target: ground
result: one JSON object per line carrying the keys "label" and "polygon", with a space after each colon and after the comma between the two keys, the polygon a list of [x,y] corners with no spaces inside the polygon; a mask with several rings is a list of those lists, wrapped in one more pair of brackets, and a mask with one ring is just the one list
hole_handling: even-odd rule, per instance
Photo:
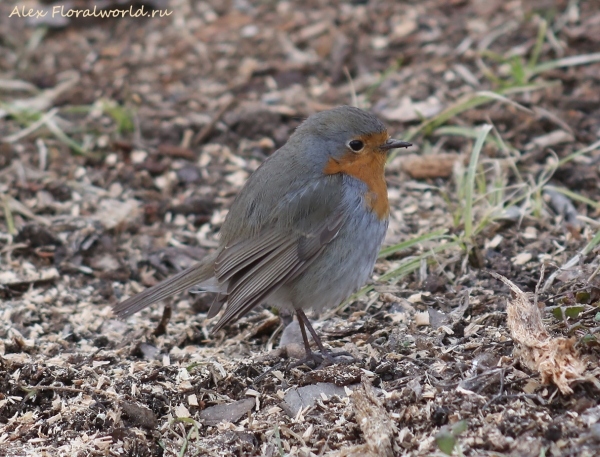
{"label": "ground", "polygon": [[[442,450],[472,456],[591,456],[600,454],[600,416],[598,379],[600,177],[600,5],[595,0],[459,0],[318,2],[150,0],[141,3],[119,0],[61,2],[47,6],[168,12],[161,17],[24,17],[23,5],[39,10],[43,5],[10,0],[0,3],[0,440],[0,456],[168,455],[441,455]],[[250,173],[282,144],[308,114],[349,103],[373,112],[385,122],[392,136],[413,142],[414,147],[390,159],[386,174],[391,205],[390,230],[371,282],[357,296],[315,319],[314,325],[330,348],[344,348],[358,360],[317,370],[289,366],[298,348],[297,335],[283,332],[275,310],[260,308],[213,336],[206,315],[212,296],[185,293],[121,321],[111,315],[111,305],[190,265],[215,248],[228,207]],[[493,273],[504,276],[537,303],[548,338],[566,337],[584,370],[560,389],[526,362],[528,351],[505,313],[515,295]]]}

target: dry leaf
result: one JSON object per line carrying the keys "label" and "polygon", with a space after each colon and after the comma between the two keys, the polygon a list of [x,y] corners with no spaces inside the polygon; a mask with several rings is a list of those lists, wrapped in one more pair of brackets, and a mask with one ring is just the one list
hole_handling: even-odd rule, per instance
{"label": "dry leaf", "polygon": [[527,294],[522,291],[504,276],[491,272],[493,276],[507,285],[514,294],[514,298],[508,301],[507,308],[507,320],[509,329],[516,346],[514,353],[526,367],[540,373],[543,384],[553,382],[563,394],[571,394],[573,391],[569,384],[582,379],[585,366],[574,346],[576,339],[552,338],[548,333],[543,325],[541,311],[529,298]]}

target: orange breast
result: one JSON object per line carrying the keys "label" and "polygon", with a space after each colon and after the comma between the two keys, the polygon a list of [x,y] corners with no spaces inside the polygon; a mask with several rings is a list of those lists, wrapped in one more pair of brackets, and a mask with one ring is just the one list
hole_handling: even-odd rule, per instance
{"label": "orange breast", "polygon": [[384,171],[387,157],[385,153],[378,150],[378,147],[384,143],[388,137],[388,133],[381,133],[379,134],[366,136],[358,138],[365,142],[365,150],[359,154],[348,151],[340,160],[335,160],[331,157],[323,171],[326,174],[330,174],[343,173],[363,181],[367,185],[368,190],[364,196],[367,207],[376,214],[380,220],[387,219],[389,215],[389,204],[388,200],[387,187],[384,176]]}

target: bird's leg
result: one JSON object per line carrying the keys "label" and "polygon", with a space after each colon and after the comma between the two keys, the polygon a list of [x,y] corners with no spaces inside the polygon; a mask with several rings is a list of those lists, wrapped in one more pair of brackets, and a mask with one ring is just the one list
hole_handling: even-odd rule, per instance
{"label": "bird's leg", "polygon": [[310,345],[306,334],[305,325],[311,334],[321,353],[325,357],[329,352],[324,346],[309,320],[306,315],[302,309],[297,309],[296,311],[298,318],[304,342],[307,357],[311,354]]}
{"label": "bird's leg", "polygon": [[[302,318],[300,312],[305,317],[304,313],[302,311],[298,312],[298,317],[299,325],[301,332],[304,344],[304,346],[306,354],[306,358],[308,358],[312,356],[312,352],[310,346],[310,342],[309,342],[304,321]],[[319,341],[318,345],[322,345],[323,344]],[[310,329],[314,331],[314,330],[311,325]]]}
{"label": "bird's leg", "polygon": [[[355,357],[346,351],[342,351],[333,353],[326,349],[317,333],[312,326],[309,320],[302,309],[296,309],[296,310],[305,348],[306,356],[299,364],[302,364],[308,361],[312,361],[316,364],[318,360],[322,366],[325,365],[325,366],[335,364],[336,362],[335,358],[341,356],[348,356],[352,358],[352,361],[356,361]],[[310,348],[310,343],[306,331],[307,327],[319,349],[320,355],[312,352]]]}
{"label": "bird's leg", "polygon": [[[302,359],[292,364],[289,368],[293,368],[301,365],[305,365],[312,361],[314,367],[317,368],[321,367],[324,363],[324,357],[317,353],[311,352],[310,344],[306,330],[305,323],[299,311],[298,314],[298,321],[302,336],[303,339],[306,356]],[[310,329],[314,331],[310,325],[310,323],[308,323]],[[302,315],[306,318],[306,317],[302,311]],[[319,343],[322,347],[322,344],[319,340]],[[322,353],[324,356],[325,352]]]}

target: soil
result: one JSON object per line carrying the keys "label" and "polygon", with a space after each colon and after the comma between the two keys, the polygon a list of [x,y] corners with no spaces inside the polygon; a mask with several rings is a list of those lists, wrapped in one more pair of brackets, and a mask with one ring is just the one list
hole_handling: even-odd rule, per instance
{"label": "soil", "polygon": [[[453,452],[471,456],[591,456],[600,454],[599,326],[600,280],[596,235],[600,226],[600,58],[600,5],[594,0],[479,1],[274,1],[106,0],[69,2],[70,7],[171,12],[164,17],[20,17],[11,13],[24,3],[8,0],[0,7],[0,456],[186,455],[241,456],[441,455],[439,438],[447,435],[457,443]],[[297,338],[281,346],[283,323],[275,310],[260,307],[213,336],[206,315],[213,298],[210,294],[183,293],[122,321],[113,318],[110,306],[195,263],[218,245],[218,232],[229,206],[251,172],[283,143],[306,116],[321,110],[353,103],[380,116],[394,137],[412,141],[411,155],[392,158],[386,171],[392,212],[386,247],[441,230],[445,236],[423,240],[378,261],[368,292],[315,319],[314,325],[328,347],[351,352],[357,360],[314,370],[291,366]],[[564,393],[521,362],[506,319],[506,305],[512,294],[491,272],[502,274],[525,292],[535,293],[550,336],[572,338],[586,372]],[[494,126],[478,160],[473,236],[465,238],[463,177],[476,139],[470,133],[486,122]],[[505,89],[502,96],[451,114],[438,125],[455,128],[454,132],[426,122],[468,97]],[[586,55],[582,64],[564,63],[529,76],[527,63],[539,51],[538,63]],[[386,439],[373,446],[374,431],[357,418],[370,417]],[[408,274],[378,279],[417,258]],[[546,20],[543,45],[536,51],[536,37]],[[68,2],[30,6],[49,8]]]}

